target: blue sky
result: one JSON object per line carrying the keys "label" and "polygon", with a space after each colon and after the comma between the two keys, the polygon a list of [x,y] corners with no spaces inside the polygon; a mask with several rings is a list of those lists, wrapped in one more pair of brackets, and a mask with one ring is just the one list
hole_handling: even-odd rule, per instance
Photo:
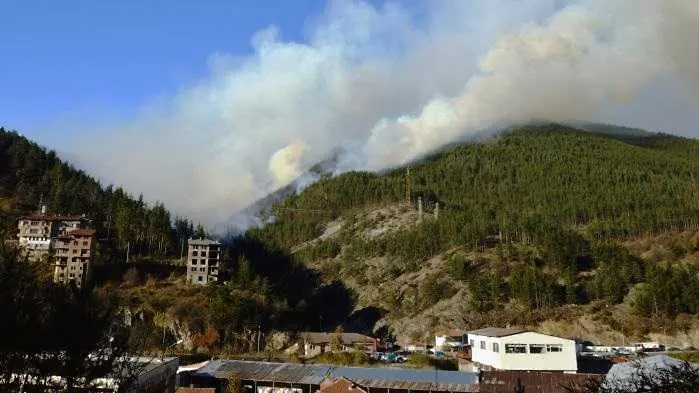
{"label": "blue sky", "polygon": [[0,0],[0,121],[0,125],[18,130],[41,141],[50,141],[58,135],[47,135],[50,124],[65,118],[74,120],[82,116],[129,117],[142,105],[160,95],[168,95],[207,74],[207,60],[214,53],[245,55],[251,52],[250,39],[255,32],[270,25],[279,27],[283,40],[302,40],[309,18],[323,13],[325,0],[60,0]]}

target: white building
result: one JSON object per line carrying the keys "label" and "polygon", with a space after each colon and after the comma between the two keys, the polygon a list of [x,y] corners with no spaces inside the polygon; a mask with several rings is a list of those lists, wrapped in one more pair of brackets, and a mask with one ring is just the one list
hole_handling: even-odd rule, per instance
{"label": "white building", "polygon": [[577,359],[575,341],[525,330],[494,328],[485,328],[469,332],[468,339],[471,347],[472,361],[475,366],[486,369],[532,371],[552,371],[577,372]]}

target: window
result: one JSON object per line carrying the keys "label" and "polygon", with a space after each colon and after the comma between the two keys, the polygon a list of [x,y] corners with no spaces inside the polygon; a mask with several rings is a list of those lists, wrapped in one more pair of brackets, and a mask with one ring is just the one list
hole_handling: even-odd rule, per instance
{"label": "window", "polygon": [[192,251],[192,256],[198,256],[198,252],[196,251]]}
{"label": "window", "polygon": [[201,273],[202,272],[205,272],[206,270],[206,268],[204,267],[202,268],[200,268]]}
{"label": "window", "polygon": [[192,267],[190,270],[193,272],[196,272],[197,270],[197,268],[196,267]]}
{"label": "window", "polygon": [[529,347],[529,353],[534,354],[538,354],[545,353],[546,351],[546,346],[542,344],[530,344]]}
{"label": "window", "polygon": [[475,341],[476,340],[473,339],[469,340],[469,343],[471,347],[474,347],[475,343]]}
{"label": "window", "polygon": [[493,352],[499,352],[499,343],[494,343],[493,342],[492,347]]}
{"label": "window", "polygon": [[505,353],[511,353],[509,354],[516,353],[526,353],[527,351],[527,345],[525,344],[505,344]]}
{"label": "window", "polygon": [[76,276],[74,274],[70,274],[69,276],[70,278],[74,278]]}
{"label": "window", "polygon": [[200,281],[200,283],[203,279],[203,277],[202,276],[198,276],[198,281]]}
{"label": "window", "polygon": [[202,257],[206,257],[206,251],[202,251],[201,254]]}
{"label": "window", "polygon": [[480,341],[480,349],[481,349],[485,350],[486,349],[486,345],[485,341]]}
{"label": "window", "polygon": [[192,265],[196,265],[197,263],[197,259],[192,259],[191,261]]}
{"label": "window", "polygon": [[563,348],[561,344],[549,344],[546,346],[548,352],[562,352],[563,350]]}

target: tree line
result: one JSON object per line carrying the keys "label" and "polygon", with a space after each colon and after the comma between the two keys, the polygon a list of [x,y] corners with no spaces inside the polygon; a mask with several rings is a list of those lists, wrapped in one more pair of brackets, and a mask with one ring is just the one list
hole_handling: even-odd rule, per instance
{"label": "tree line", "polygon": [[179,256],[189,237],[206,235],[206,230],[183,217],[174,217],[161,202],[146,203],[141,195],[135,197],[122,188],[111,185],[104,187],[95,179],[84,172],[61,160],[54,151],[48,150],[27,139],[16,132],[0,128],[0,199],[1,205],[0,224],[6,234],[12,234],[16,229],[16,220],[19,215],[39,211],[42,204],[52,213],[86,214],[93,222],[106,249],[102,252],[102,258],[124,260],[127,249],[131,257],[144,256],[162,257]]}

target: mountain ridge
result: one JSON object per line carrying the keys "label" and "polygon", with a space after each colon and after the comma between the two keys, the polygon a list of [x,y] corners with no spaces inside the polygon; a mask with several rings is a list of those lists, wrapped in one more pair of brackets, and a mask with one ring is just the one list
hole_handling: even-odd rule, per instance
{"label": "mountain ridge", "polygon": [[[598,315],[591,310],[601,303],[611,304],[613,310],[632,307],[635,311],[622,322],[637,325],[658,312],[647,309],[648,299],[659,295],[654,285],[668,275],[680,275],[690,291],[696,290],[699,238],[699,188],[695,180],[699,175],[698,140],[626,129],[620,134],[598,128],[593,132],[559,124],[542,124],[511,128],[484,141],[454,144],[410,164],[411,200],[406,204],[406,167],[396,168],[377,173],[353,172],[319,180],[298,194],[286,197],[272,208],[277,220],[262,227],[249,230],[247,235],[275,248],[292,252],[297,261],[321,272],[325,281],[340,281],[353,290],[360,306],[381,308],[386,316],[370,325],[372,329],[384,327],[405,338],[440,327],[475,326],[484,323],[544,323],[552,315],[572,307],[578,315]],[[676,253],[668,253],[659,259],[627,248],[624,239],[641,239],[671,230],[689,233]],[[697,302],[689,300],[683,305],[663,309],[671,321],[680,313],[690,313],[696,323]],[[421,220],[416,203],[418,196],[424,204]],[[433,218],[435,203],[440,202],[439,219]],[[497,310],[509,317],[499,318],[486,310]],[[538,319],[520,319],[525,315],[539,315]],[[650,333],[638,327],[638,335]],[[684,289],[674,288],[677,297]]]}

